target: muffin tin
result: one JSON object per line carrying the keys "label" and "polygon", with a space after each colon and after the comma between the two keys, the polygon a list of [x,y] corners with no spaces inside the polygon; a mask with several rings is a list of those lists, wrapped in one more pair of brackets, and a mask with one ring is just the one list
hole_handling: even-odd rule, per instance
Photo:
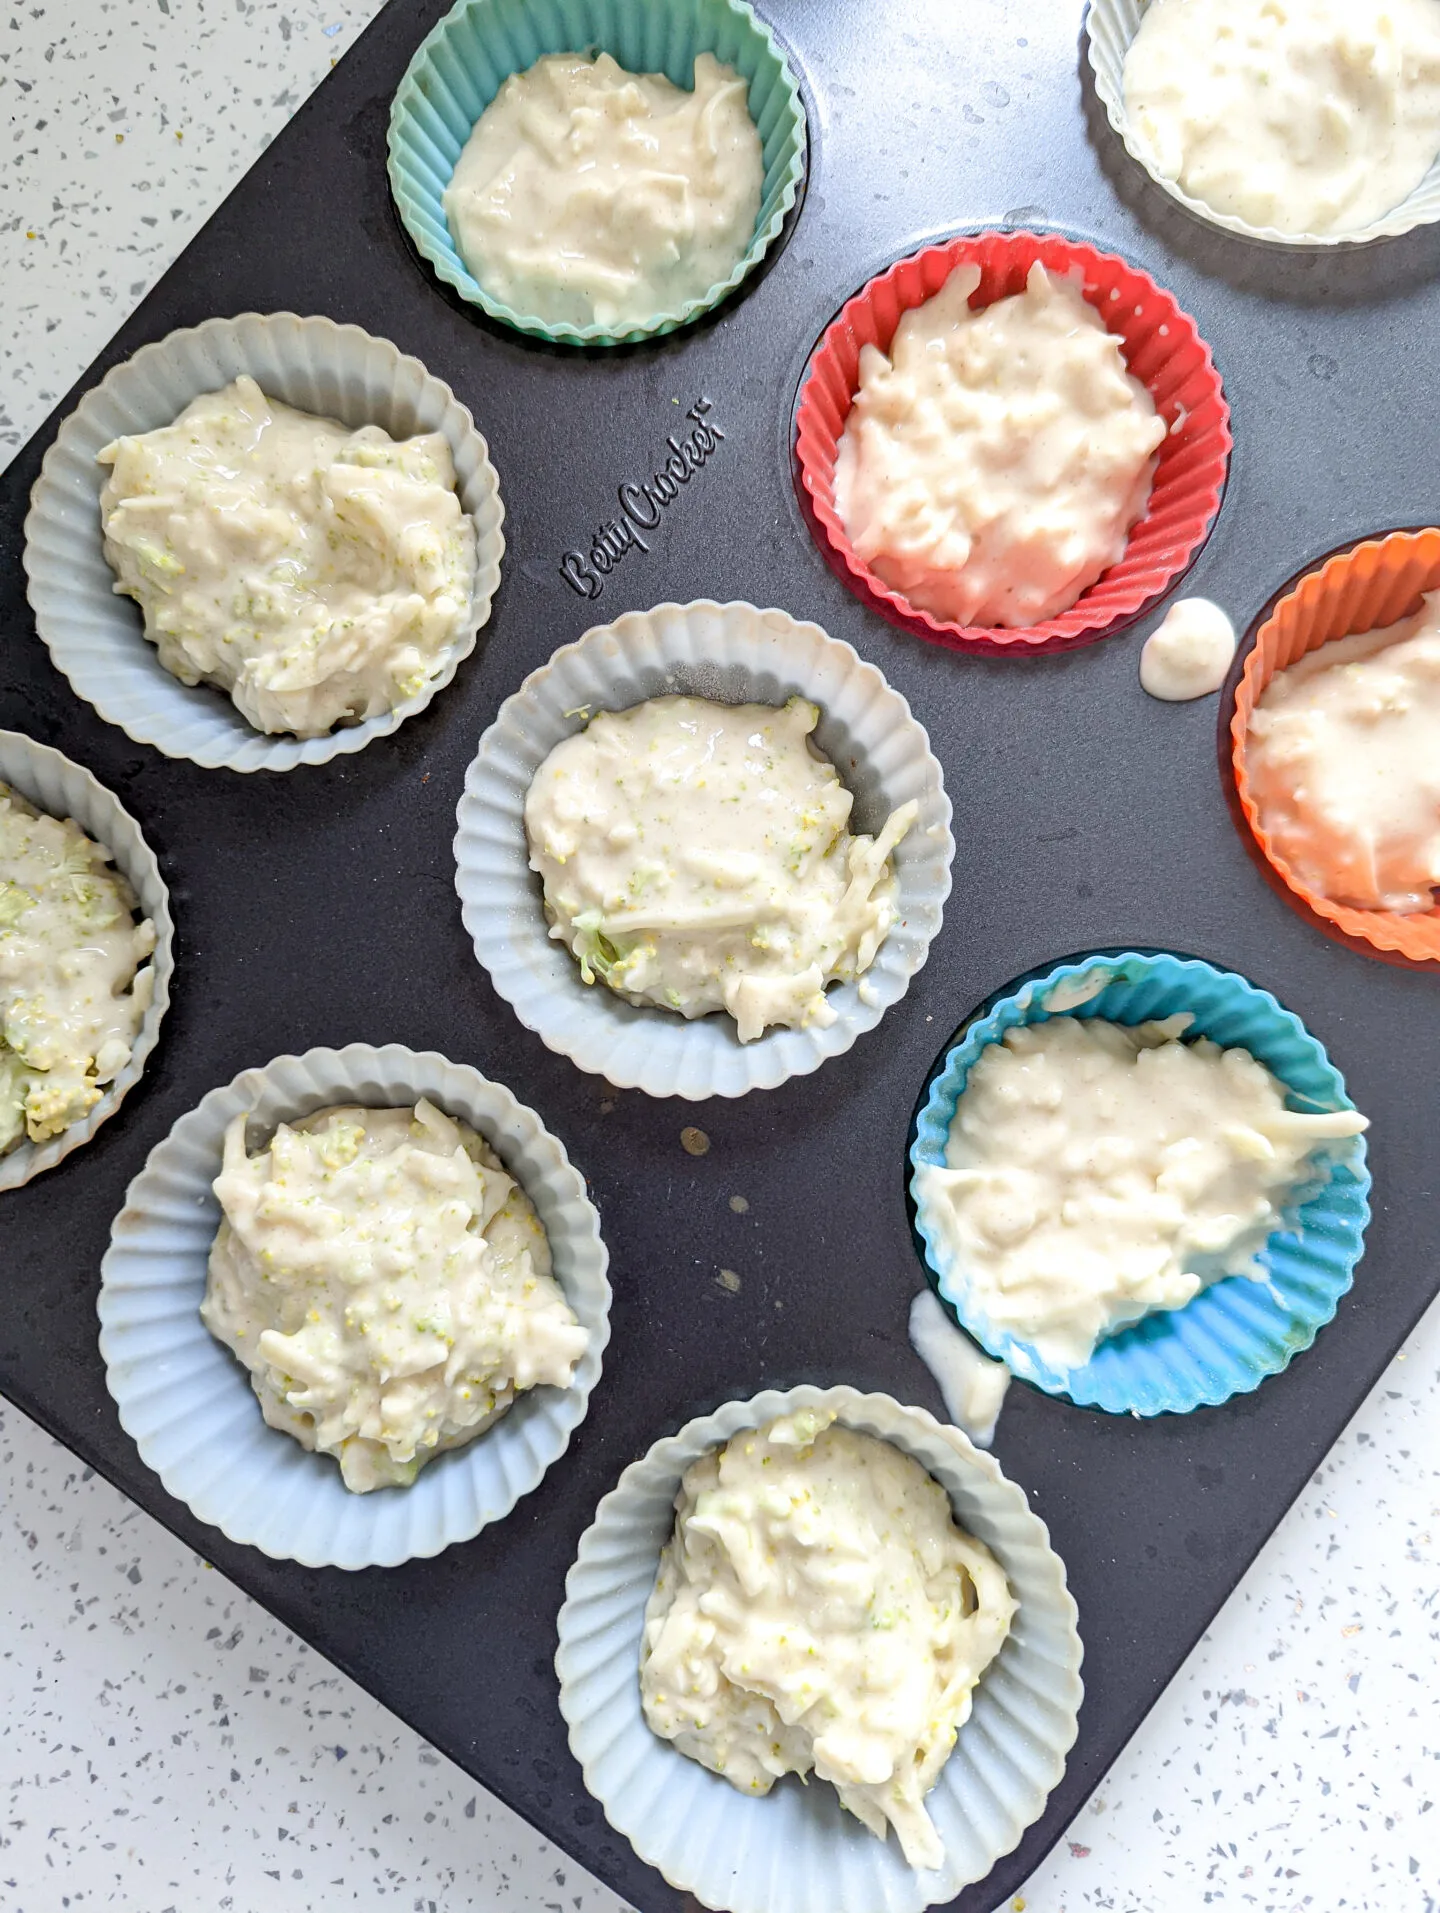
{"label": "muffin tin", "polygon": [[[1170,291],[1215,354],[1236,434],[1225,501],[1186,588],[1218,598],[1243,630],[1294,574],[1344,543],[1436,516],[1429,418],[1440,393],[1440,230],[1310,255],[1255,247],[1193,221],[1137,169],[1106,122],[1080,48],[1081,6],[878,11],[863,0],[772,0],[761,10],[792,56],[811,128],[807,194],[782,248],[708,319],[647,344],[593,351],[530,342],[446,292],[404,236],[385,178],[389,104],[441,0],[389,5],[0,480],[0,611],[8,640],[0,724],[56,745],[116,792],[158,854],[177,920],[174,996],[162,1041],[118,1115],[66,1161],[0,1200],[0,1389],[646,1913],[674,1913],[682,1901],[607,1824],[568,1749],[552,1661],[566,1574],[602,1498],[660,1436],[766,1387],[844,1384],[938,1410],[938,1393],[907,1341],[908,1303],[924,1279],[904,1208],[910,1114],[958,1025],[1013,977],[1077,951],[1155,948],[1204,958],[1275,994],[1324,1046],[1366,1114],[1376,1209],[1355,1283],[1310,1348],[1248,1395],[1148,1422],[1086,1410],[1022,1384],[1009,1391],[994,1452],[1048,1528],[1079,1606],[1087,1691],[1065,1773],[1021,1843],[953,1905],[981,1913],[1016,1891],[1088,1796],[1427,1303],[1440,1261],[1431,1133],[1440,979],[1331,942],[1268,887],[1232,822],[1228,701],[1159,705],[1138,688],[1138,644],[1154,621],[1059,656],[958,656],[892,626],[852,597],[811,538],[794,479],[793,406],[814,345],[857,287],[938,239],[991,227],[1053,229],[1126,260]],[[437,1051],[505,1086],[536,1112],[589,1181],[612,1266],[611,1338],[586,1419],[536,1489],[474,1540],[387,1570],[306,1569],[228,1540],[169,1497],[117,1420],[96,1340],[97,1270],[128,1183],[176,1120],[237,1073],[280,1054],[361,1041]],[[812,1076],[700,1105],[617,1090],[547,1049],[492,990],[456,908],[452,838],[467,766],[502,703],[561,646],[631,610],[702,599],[781,607],[852,646],[909,704],[944,768],[957,848],[944,924],[902,1001]],[[451,683],[391,735],[326,764],[240,777],[136,745],[73,694],[35,636],[19,561],[28,494],[60,422],[111,367],[178,327],[245,311],[319,313],[394,342],[449,386],[484,435],[504,493],[506,555],[491,617]],[[607,571],[588,564],[623,484],[646,482],[698,413],[717,438],[703,468]],[[708,1152],[681,1147],[686,1125],[706,1131]]]}

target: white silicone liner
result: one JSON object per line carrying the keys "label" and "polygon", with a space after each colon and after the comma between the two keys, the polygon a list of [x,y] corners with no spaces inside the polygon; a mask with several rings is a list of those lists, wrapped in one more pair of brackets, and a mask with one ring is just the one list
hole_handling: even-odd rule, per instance
{"label": "white silicone liner", "polygon": [[[601,1502],[569,1574],[558,1622],[560,1705],[588,1789],[640,1857],[707,1907],[735,1913],[919,1913],[985,1876],[1037,1818],[1061,1776],[1077,1730],[1082,1649],[1063,1565],[1021,1490],[957,1429],[883,1395],[807,1386],[729,1403],[655,1444]],[[663,1544],[674,1527],[674,1498],[686,1467],[736,1433],[805,1407],[834,1408],[843,1425],[890,1441],[923,1465],[949,1492],[959,1523],[996,1553],[1020,1605],[1006,1643],[979,1683],[970,1717],[926,1804],[946,1846],[943,1867],[923,1874],[906,1866],[894,1837],[882,1842],[842,1809],[832,1786],[786,1777],[764,1798],[744,1795],[652,1733],[641,1712],[638,1669],[644,1614]]]}
{"label": "white silicone liner", "polygon": [[[705,601],[632,612],[562,648],[502,705],[468,770],[454,848],[463,919],[495,988],[548,1047],[616,1086],[695,1101],[773,1087],[846,1051],[904,994],[941,925],[954,849],[942,769],[905,699],[847,644],[783,611]],[[687,1020],[663,1009],[630,1005],[602,984],[585,985],[573,955],[547,932],[540,879],[530,870],[522,807],[534,774],[554,746],[598,710],[619,710],[671,692],[779,706],[796,693],[815,701],[822,712],[814,739],[855,795],[852,828],[874,834],[894,808],[914,797],[919,817],[892,856],[899,883],[900,918],[864,978],[826,993],[838,1019],[826,1028],[776,1028],[743,1046],[728,1015]]]}
{"label": "white silicone liner", "polygon": [[[609,1336],[608,1257],[584,1183],[558,1140],[507,1089],[432,1052],[355,1044],[338,1051],[319,1048],[245,1071],[179,1120],[129,1187],[101,1267],[100,1348],[122,1425],[170,1494],[233,1540],[309,1567],[389,1567],[471,1539],[537,1486],[584,1417]],[[413,1485],[353,1494],[344,1487],[336,1461],[265,1425],[246,1370],[200,1321],[208,1258],[221,1215],[211,1185],[221,1166],[224,1132],[235,1113],[252,1111],[251,1148],[279,1123],[337,1103],[400,1108],[423,1096],[484,1136],[533,1202],[549,1241],[557,1280],[591,1339],[569,1387],[531,1389],[478,1438],[427,1463]]]}
{"label": "white silicone liner", "polygon": [[[498,585],[504,542],[498,479],[473,417],[448,386],[388,341],[323,317],[251,313],[173,332],[113,369],[64,422],[45,457],[26,521],[24,561],[38,632],[76,693],[135,740],[207,768],[283,771],[358,751],[428,705],[473,650]],[[114,438],[167,426],[198,395],[221,388],[243,373],[251,374],[268,396],[304,410],[338,419],[352,429],[375,422],[396,438],[437,430],[446,438],[456,466],[458,497],[475,525],[477,558],[470,619],[451,647],[444,669],[415,696],[375,718],[310,739],[255,731],[223,691],[211,686],[185,686],[161,666],[135,601],[117,593],[103,550],[99,499],[107,471],[95,457]]]}
{"label": "white silicone liner", "polygon": [[1440,155],[1422,180],[1401,204],[1363,227],[1337,234],[1287,233],[1273,227],[1256,227],[1235,215],[1222,212],[1185,192],[1176,181],[1157,172],[1131,139],[1124,100],[1123,71],[1125,57],[1143,16],[1146,0],[1089,0],[1085,23],[1087,51],[1098,95],[1110,122],[1132,158],[1158,186],[1203,222],[1252,240],[1275,246],[1316,248],[1359,244],[1400,235],[1440,219]]}
{"label": "white silicone liner", "polygon": [[85,1118],[40,1145],[24,1141],[0,1158],[0,1191],[20,1186],[57,1163],[92,1137],[101,1124],[115,1113],[127,1092],[139,1079],[155,1043],[168,1005],[174,965],[172,920],[168,892],[155,857],[134,819],[92,774],[57,751],[18,733],[0,730],[0,781],[11,786],[37,809],[55,817],[72,819],[91,839],[105,849],[134,892],[141,917],[151,919],[155,932],[153,992],[128,1062]]}

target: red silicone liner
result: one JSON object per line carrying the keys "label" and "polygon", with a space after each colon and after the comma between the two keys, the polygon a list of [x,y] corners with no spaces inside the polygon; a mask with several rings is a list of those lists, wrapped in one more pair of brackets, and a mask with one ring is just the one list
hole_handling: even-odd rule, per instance
{"label": "red silicone liner", "polygon": [[[1232,449],[1229,410],[1210,350],[1172,296],[1123,259],[1053,234],[996,230],[952,239],[901,260],[856,293],[822,335],[802,380],[796,416],[796,453],[816,540],[854,593],[891,621],[927,639],[961,650],[1009,654],[1065,650],[1092,642],[1138,617],[1183,574],[1205,540],[1218,513]],[[886,584],[856,555],[835,508],[834,477],[838,444],[858,386],[860,350],[868,342],[887,352],[902,314],[935,296],[958,265],[972,264],[982,271],[971,305],[979,308],[1023,289],[1028,272],[1037,259],[1053,272],[1078,278],[1084,295],[1120,340],[1129,371],[1147,387],[1170,431],[1162,445],[1147,512],[1131,531],[1124,555],[1063,614],[1030,628],[968,627],[939,621]]]}

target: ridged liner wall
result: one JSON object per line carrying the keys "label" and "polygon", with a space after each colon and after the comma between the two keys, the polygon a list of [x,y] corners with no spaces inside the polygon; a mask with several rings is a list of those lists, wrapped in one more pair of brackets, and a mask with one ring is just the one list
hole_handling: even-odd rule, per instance
{"label": "ridged liner wall", "polygon": [[[667,333],[703,315],[743,282],[773,244],[796,197],[806,164],[806,120],[796,81],[782,48],[744,0],[460,0],[420,44],[392,104],[389,129],[389,179],[402,221],[416,247],[443,282],[498,321],[535,337],[566,344],[606,346]],[[679,308],[619,327],[546,322],[517,310],[488,293],[472,276],[456,249],[443,208],[443,196],[475,123],[506,79],[550,53],[604,50],[631,72],[662,73],[685,91],[692,88],[695,56],[705,50],[749,79],[748,108],[761,138],[764,169],[761,203],[751,244],[728,277]]]}
{"label": "ridged liner wall", "polygon": [[[429,1052],[356,1044],[339,1051],[319,1048],[244,1072],[179,1120],[128,1189],[101,1268],[100,1347],[122,1424],[169,1493],[233,1540],[309,1567],[392,1566],[470,1539],[508,1513],[562,1455],[587,1409],[609,1335],[608,1258],[583,1179],[535,1113],[473,1069]],[[472,1443],[436,1456],[410,1486],[354,1495],[343,1486],[338,1464],[265,1425],[246,1370],[200,1321],[208,1258],[221,1215],[210,1185],[220,1170],[224,1131],[236,1112],[253,1111],[252,1151],[279,1122],[347,1101],[375,1107],[412,1105],[422,1094],[484,1135],[532,1201],[549,1238],[556,1278],[591,1339],[568,1389],[531,1389]]]}
{"label": "ridged liner wall", "polygon": [[1186,193],[1177,182],[1157,173],[1130,140],[1124,98],[1123,72],[1126,55],[1145,11],[1145,0],[1089,0],[1085,21],[1087,52],[1098,96],[1111,125],[1131,157],[1150,179],[1200,221],[1263,244],[1317,248],[1395,237],[1440,219],[1440,156],[1411,194],[1397,207],[1363,227],[1343,234],[1289,234],[1272,227],[1254,227],[1240,217],[1220,211]]}
{"label": "ridged liner wall", "polygon": [[[457,815],[457,881],[465,925],[497,991],[548,1047],[619,1087],[696,1100],[772,1087],[845,1051],[903,996],[940,927],[954,849],[942,769],[908,703],[848,645],[782,611],[701,601],[629,613],[560,649],[502,705],[471,764]],[[812,699],[822,711],[815,738],[855,796],[852,828],[874,834],[892,809],[914,797],[920,817],[893,854],[902,914],[862,982],[833,986],[827,996],[840,1015],[829,1028],[775,1029],[743,1046],[728,1015],[687,1020],[663,1009],[632,1006],[601,983],[586,986],[573,955],[547,932],[540,880],[530,869],[522,809],[535,771],[559,741],[583,727],[582,711],[619,710],[671,693],[780,706],[794,693]]]}
{"label": "ridged liner wall", "polygon": [[[1232,447],[1228,406],[1209,348],[1169,293],[1128,262],[1055,234],[993,231],[953,238],[900,260],[849,299],[817,344],[801,384],[796,417],[796,457],[817,530],[840,576],[862,601],[911,633],[960,650],[1001,655],[1071,649],[1094,641],[1138,617],[1179,578],[1202,548],[1220,508]],[[1125,552],[1067,611],[1030,628],[966,627],[936,618],[889,585],[855,552],[835,505],[835,470],[838,448],[859,384],[860,350],[868,343],[887,353],[902,315],[936,295],[959,265],[979,266],[983,277],[970,303],[976,308],[1023,291],[1027,274],[1037,260],[1058,276],[1077,277],[1086,298],[1121,342],[1130,373],[1147,387],[1157,412],[1172,428],[1162,444],[1148,510],[1130,532]]]}
{"label": "ridged liner wall", "polygon": [[[39,635],[76,693],[134,740],[209,768],[283,771],[358,751],[428,705],[473,650],[498,586],[504,543],[498,479],[471,414],[444,383],[388,341],[322,317],[252,313],[182,329],[144,347],[83,397],[45,456],[25,526],[24,562]],[[187,687],[162,667],[133,600],[117,594],[103,550],[99,499],[107,471],[95,455],[115,437],[168,426],[194,397],[223,387],[244,372],[252,376],[269,397],[357,428],[375,422],[395,437],[442,432],[455,460],[459,498],[476,526],[477,561],[471,615],[438,677],[387,714],[310,739],[257,732],[225,694],[212,686]]]}
{"label": "ridged liner wall", "polygon": [[1414,914],[1362,909],[1334,902],[1308,886],[1273,846],[1250,790],[1246,754],[1249,717],[1275,674],[1332,639],[1387,626],[1420,610],[1422,594],[1440,590],[1440,529],[1429,528],[1366,540],[1326,561],[1283,597],[1258,632],[1237,686],[1231,729],[1233,773],[1241,809],[1254,840],[1291,895],[1343,935],[1417,962],[1440,962],[1440,908]]}
{"label": "ridged liner wall", "polygon": [[[1212,1283],[1182,1309],[1157,1312],[1100,1343],[1088,1364],[1074,1370],[1056,1369],[1025,1343],[990,1323],[930,1219],[912,1175],[917,1227],[939,1295],[970,1334],[1017,1375],[1046,1392],[1113,1413],[1181,1413],[1251,1391],[1310,1346],[1351,1286],[1370,1215],[1365,1140],[1358,1137],[1327,1145],[1316,1157],[1317,1175],[1282,1212],[1283,1224],[1259,1254],[1266,1281],[1236,1275]],[[964,1027],[930,1087],[910,1153],[911,1165],[942,1164],[955,1107],[976,1057],[1012,1027],[1049,1020],[1048,998],[1054,986],[1108,975],[1113,979],[1092,1000],[1053,1013],[1133,1024],[1189,1011],[1195,1019],[1188,1034],[1247,1049],[1286,1086],[1288,1107],[1313,1111],[1352,1107],[1343,1080],[1318,1042],[1275,998],[1236,975],[1195,959],[1129,952],[1064,962],[1007,989]]]}
{"label": "ridged liner wall", "polygon": [[[640,1857],[707,1907],[735,1913],[917,1913],[984,1877],[1039,1815],[1061,1775],[1077,1729],[1082,1649],[1063,1564],[1021,1490],[958,1430],[882,1395],[806,1386],[728,1404],[653,1445],[601,1502],[569,1574],[558,1622],[560,1705],[588,1789]],[[644,1610],[656,1576],[660,1549],[674,1528],[674,1499],[687,1466],[734,1435],[799,1409],[833,1407],[842,1425],[891,1441],[927,1469],[949,1492],[958,1522],[995,1552],[1020,1603],[1009,1638],[977,1688],[972,1711],[927,1803],[946,1847],[943,1867],[920,1874],[905,1864],[893,1835],[882,1843],[842,1809],[832,1786],[784,1779],[765,1797],[745,1796],[650,1732],[640,1708],[638,1665]]]}
{"label": "ridged liner wall", "polygon": [[53,749],[18,733],[0,730],[0,781],[11,786],[37,809],[61,819],[69,818],[110,854],[115,868],[125,877],[137,899],[140,915],[151,919],[156,935],[153,991],[128,1062],[84,1119],[39,1146],[25,1140],[0,1158],[0,1191],[20,1186],[57,1163],[93,1136],[140,1078],[167,1009],[174,967],[173,928],[168,892],[155,857],[134,819],[92,774]]}

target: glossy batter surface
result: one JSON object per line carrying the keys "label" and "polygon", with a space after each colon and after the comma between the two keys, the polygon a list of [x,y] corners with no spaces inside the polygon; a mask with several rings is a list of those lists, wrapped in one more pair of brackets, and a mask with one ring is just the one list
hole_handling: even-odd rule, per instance
{"label": "glossy batter surface", "polygon": [[1216,210],[1283,233],[1329,235],[1363,227],[1403,202],[1425,176],[1440,150],[1440,0],[1150,0],[1126,58],[1122,83],[1130,135],[1155,171]]}
{"label": "glossy batter surface", "polygon": [[696,57],[691,91],[676,86],[661,74],[631,74],[604,52],[592,60],[580,54],[548,54],[525,72],[510,76],[478,119],[443,198],[444,208],[460,254],[480,285],[515,311],[551,323],[620,325],[675,311],[726,279],[749,248],[761,200],[763,165],[760,137],[746,107],[746,80],[705,52]]}
{"label": "glossy batter surface", "polygon": [[379,715],[416,696],[443,667],[469,616],[475,569],[475,533],[461,506],[448,443],[437,433],[395,442],[376,424],[355,430],[268,399],[253,379],[243,377],[193,401],[170,427],[116,440],[98,455],[111,470],[100,497],[106,556],[124,593],[137,599],[162,665],[185,684],[217,684],[258,731],[308,737]]}
{"label": "glossy batter surface", "polygon": [[1325,643],[1273,677],[1251,715],[1245,746],[1246,769],[1262,823],[1275,849],[1312,891],[1344,904],[1409,914],[1433,909],[1440,880],[1440,593],[1429,593],[1420,611],[1396,624]]}
{"label": "glossy batter surface", "polygon": [[1182,1038],[1191,1018],[1182,1015],[1135,1026],[1063,1016],[1010,1029],[975,1060],[952,1120],[944,1167],[925,1165],[916,1174],[917,1199],[927,1222],[950,1245],[957,1274],[992,1325],[1033,1346],[1047,1362],[1066,1370],[1084,1365],[1100,1340],[1155,1310],[1182,1307],[1209,1281],[1230,1273],[1264,1277],[1254,1258],[1296,1190],[1315,1175],[1310,1153],[1325,1142],[1363,1132],[1367,1119],[1352,1110],[1310,1114],[1286,1109],[1283,1086],[1246,1050]]}
{"label": "glossy batter surface", "polygon": [[734,1017],[741,1042],[755,1040],[769,1025],[828,1025],[836,1017],[824,994],[827,984],[864,975],[897,917],[897,883],[888,858],[917,817],[914,800],[893,811],[877,838],[849,833],[852,795],[810,741],[820,712],[808,701],[794,697],[782,708],[672,696],[596,717],[552,751],[534,778],[524,806],[531,865],[542,877],[551,934],[573,950],[587,984],[599,980],[631,1001],[670,1008],[690,1018],[723,1009]]}
{"label": "glossy batter surface", "polygon": [[1144,514],[1165,429],[1146,388],[1127,371],[1119,344],[1077,287],[1035,263],[1023,291],[974,310],[968,302],[981,281],[978,267],[959,265],[939,293],[901,317],[887,355],[868,343],[860,351],[860,385],[840,440],[835,479],[836,507],[858,556],[917,608],[965,626],[1027,627],[1059,614],[1123,554],[1130,527]]}

